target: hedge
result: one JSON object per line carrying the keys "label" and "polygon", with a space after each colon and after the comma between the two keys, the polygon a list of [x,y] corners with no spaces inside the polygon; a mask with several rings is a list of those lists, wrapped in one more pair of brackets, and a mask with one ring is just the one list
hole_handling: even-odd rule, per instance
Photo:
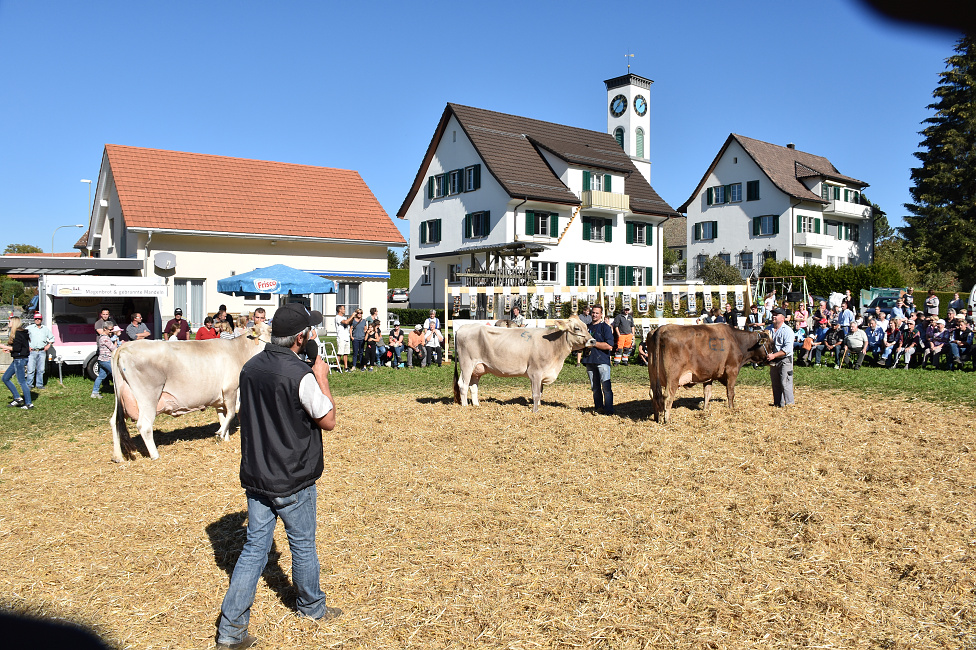
{"label": "hedge", "polygon": [[904,287],[904,280],[900,272],[893,266],[881,262],[868,265],[845,265],[838,268],[824,266],[810,265],[795,266],[790,261],[766,261],[763,266],[760,277],[806,276],[808,293],[825,297],[834,292],[842,293],[849,288],[856,297],[861,289],[867,290],[873,287]]}
{"label": "hedge", "polygon": [[390,275],[388,282],[388,290],[399,288],[409,288],[409,269],[389,269],[388,271]]}

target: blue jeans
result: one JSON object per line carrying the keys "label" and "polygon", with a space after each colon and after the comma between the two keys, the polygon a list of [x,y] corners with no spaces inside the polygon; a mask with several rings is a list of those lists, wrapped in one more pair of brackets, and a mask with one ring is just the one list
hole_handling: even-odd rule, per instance
{"label": "blue jeans", "polygon": [[590,380],[593,396],[595,409],[604,408],[604,412],[609,415],[614,413],[613,404],[613,396],[610,378],[610,366],[606,364],[591,365],[587,364],[586,368]]}
{"label": "blue jeans", "polygon": [[32,350],[28,359],[26,374],[28,386],[35,386],[38,388],[43,388],[45,368],[47,360],[47,351],[42,350]]}
{"label": "blue jeans", "polygon": [[30,387],[27,383],[25,374],[28,358],[21,358],[13,360],[4,373],[2,378],[4,383],[11,392],[14,399],[18,399],[21,397],[17,392],[16,387],[10,379],[15,373],[23,393],[22,397],[26,405],[31,405],[31,400]]}
{"label": "blue jeans", "polygon": [[360,367],[360,361],[363,367],[366,365],[365,350],[366,348],[364,339],[353,339],[352,343],[353,357],[353,367]]}
{"label": "blue jeans", "polygon": [[403,346],[393,346],[392,348],[394,356],[393,361],[394,367],[398,367],[401,363],[401,355],[403,350]]}
{"label": "blue jeans", "polygon": [[283,520],[292,556],[292,580],[298,592],[296,605],[299,613],[314,619],[322,618],[326,610],[326,598],[320,587],[320,567],[315,546],[317,490],[314,484],[288,497],[272,498],[247,491],[248,518],[246,543],[235,566],[227,593],[222,603],[218,627],[217,642],[229,645],[241,642],[247,634],[251,608],[259,579],[266,566],[278,517]]}
{"label": "blue jeans", "polygon": [[111,361],[98,361],[97,363],[99,371],[92,390],[93,395],[98,394],[103,381],[108,377],[112,375],[111,366]]}

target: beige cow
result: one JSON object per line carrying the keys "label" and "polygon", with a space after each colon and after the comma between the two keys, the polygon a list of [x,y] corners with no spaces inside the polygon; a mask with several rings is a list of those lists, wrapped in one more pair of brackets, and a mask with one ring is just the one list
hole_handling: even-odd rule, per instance
{"label": "beige cow", "polygon": [[458,329],[455,335],[456,350],[454,383],[455,403],[467,405],[467,392],[470,387],[472,404],[478,406],[478,383],[482,375],[489,373],[502,377],[525,377],[530,378],[534,413],[539,409],[543,386],[554,382],[570,352],[593,346],[594,342],[585,325],[577,318],[556,321],[556,328],[508,328],[480,325],[467,325]]}

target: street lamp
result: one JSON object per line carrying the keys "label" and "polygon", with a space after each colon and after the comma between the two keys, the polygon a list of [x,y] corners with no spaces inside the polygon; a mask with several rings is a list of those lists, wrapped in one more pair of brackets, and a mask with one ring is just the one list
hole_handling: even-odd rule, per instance
{"label": "street lamp", "polygon": [[52,233],[52,250],[51,255],[54,256],[54,236],[58,230],[62,228],[69,227],[83,228],[84,226],[80,224],[73,225],[66,225],[60,226],[55,229],[54,233]]}

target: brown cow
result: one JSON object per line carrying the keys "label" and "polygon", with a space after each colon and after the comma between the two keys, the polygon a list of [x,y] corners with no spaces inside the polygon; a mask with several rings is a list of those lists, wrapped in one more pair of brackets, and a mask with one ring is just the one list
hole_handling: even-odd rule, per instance
{"label": "brown cow", "polygon": [[764,364],[771,349],[771,339],[768,332],[747,332],[733,328],[726,324],[703,325],[664,325],[653,333],[647,346],[649,357],[648,368],[651,398],[655,421],[659,421],[660,411],[664,411],[664,423],[668,422],[672,405],[678,388],[701,383],[704,387],[704,409],[709,403],[712,382],[716,380],[727,386],[728,408],[734,407],[734,387],[740,369],[748,363]]}

